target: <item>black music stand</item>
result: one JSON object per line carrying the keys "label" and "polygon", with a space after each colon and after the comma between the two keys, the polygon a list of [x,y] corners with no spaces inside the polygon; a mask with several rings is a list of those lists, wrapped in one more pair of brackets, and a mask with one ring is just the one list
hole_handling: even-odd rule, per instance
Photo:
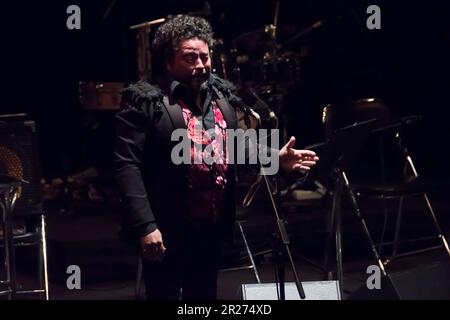
{"label": "black music stand", "polygon": [[[334,235],[335,243],[337,270],[337,275],[341,297],[343,296],[343,276],[342,253],[341,224],[341,199],[346,189],[353,204],[356,200],[350,189],[347,177],[345,171],[349,165],[360,152],[364,144],[367,140],[376,122],[375,118],[364,122],[358,122],[349,126],[336,130],[330,140],[322,146],[322,150],[319,153],[320,160],[307,176],[305,184],[318,180],[324,184],[329,190],[333,190],[333,196],[327,244],[325,252],[325,269],[329,273],[329,252],[332,246]],[[369,241],[372,241],[363,221],[364,230]],[[380,261],[378,256],[375,257]]]}

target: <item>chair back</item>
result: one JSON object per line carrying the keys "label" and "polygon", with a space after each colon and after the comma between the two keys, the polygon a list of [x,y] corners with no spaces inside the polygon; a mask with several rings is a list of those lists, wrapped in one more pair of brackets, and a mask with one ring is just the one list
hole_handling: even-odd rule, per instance
{"label": "chair back", "polygon": [[40,179],[40,165],[37,142],[37,132],[35,122],[31,120],[23,113],[18,115],[0,115],[0,174],[14,177],[22,181],[20,196],[16,202],[14,214],[19,215],[40,214],[42,211],[42,203]]}

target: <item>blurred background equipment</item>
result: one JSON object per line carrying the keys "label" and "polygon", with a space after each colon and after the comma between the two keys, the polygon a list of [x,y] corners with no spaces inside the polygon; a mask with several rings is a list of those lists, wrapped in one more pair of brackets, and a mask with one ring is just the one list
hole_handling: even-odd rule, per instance
{"label": "blurred background equipment", "polygon": [[[41,192],[40,159],[37,143],[37,131],[35,122],[29,119],[26,114],[16,114],[12,115],[0,115],[0,174],[0,178],[3,224],[3,232],[1,236],[5,253],[6,281],[7,290],[3,293],[7,294],[10,299],[14,299],[17,294],[38,294],[42,298],[48,299],[48,283],[47,254],[45,228],[45,214],[43,206]],[[38,289],[24,290],[20,288],[16,278],[16,247],[28,247],[37,248],[37,267]]]}
{"label": "blurred background equipment", "polygon": [[0,174],[7,175],[24,182],[22,185],[19,199],[17,200],[15,212],[26,213],[35,212],[39,214],[42,212],[41,189],[40,180],[39,155],[37,147],[37,134],[36,123],[28,118],[27,114],[14,114],[12,115],[0,115]]}
{"label": "blurred background equipment", "polygon": [[139,78],[141,80],[150,80],[152,72],[151,67],[151,42],[150,38],[151,32],[151,27],[154,25],[158,25],[165,22],[167,20],[164,18],[160,18],[155,20],[149,21],[135,25],[134,25],[129,28],[133,30],[137,28],[137,33],[136,37],[137,41],[137,62]]}
{"label": "blurred background equipment", "polygon": [[86,110],[119,110],[121,101],[121,94],[124,87],[124,83],[118,82],[85,82],[83,81],[79,83],[80,105]]}
{"label": "blurred background equipment", "polygon": [[[360,132],[346,138],[347,147],[358,151],[351,156],[350,162],[342,151],[337,152],[335,156],[346,164],[339,171],[341,181],[334,188],[334,194],[347,192],[350,200],[352,209],[360,221],[361,227],[366,237],[375,262],[386,277],[391,262],[399,257],[423,252],[428,250],[443,249],[445,254],[450,256],[450,248],[429,197],[429,193],[439,191],[447,186],[449,182],[441,183],[436,180],[427,179],[419,175],[411,155],[406,148],[402,139],[402,133],[422,118],[418,116],[409,116],[396,120],[392,118],[389,108],[382,99],[370,97],[353,101],[343,102],[339,105],[327,105],[323,111],[323,122],[328,144],[334,144],[338,133],[354,126],[368,121],[372,124],[368,131]],[[408,234],[409,238],[401,240],[400,229],[404,214],[403,210],[404,200],[413,197],[422,198],[426,213],[431,219],[432,232],[424,236],[403,227],[403,233]],[[335,220],[333,233],[328,237],[331,242],[336,238],[336,253],[338,262],[337,271],[339,279],[343,279],[340,215],[341,200],[333,198],[331,218]],[[372,205],[378,205],[384,214],[384,219],[379,239],[375,239],[366,215],[360,204],[363,198],[372,199]],[[389,216],[394,216],[395,222],[392,238],[387,241],[385,237],[388,230]],[[327,183],[333,176],[332,171],[322,177],[322,182]],[[398,207],[394,210],[390,209],[389,201]],[[406,244],[410,250],[413,244],[414,250],[405,252]],[[391,253],[385,253],[387,246],[391,249]],[[358,142],[356,144],[356,139],[364,139]],[[324,154],[322,162],[327,158]],[[320,170],[320,164],[316,170]]]}

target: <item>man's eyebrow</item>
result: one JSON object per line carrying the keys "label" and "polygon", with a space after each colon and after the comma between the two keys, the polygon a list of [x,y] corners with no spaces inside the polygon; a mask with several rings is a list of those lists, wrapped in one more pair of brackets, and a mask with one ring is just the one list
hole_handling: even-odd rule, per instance
{"label": "man's eyebrow", "polygon": [[[195,49],[181,49],[179,52],[183,55],[197,54],[197,50]],[[200,51],[199,50],[198,55],[209,55],[209,51]]]}
{"label": "man's eyebrow", "polygon": [[196,49],[192,47],[185,47],[180,49],[183,51],[196,51]]}

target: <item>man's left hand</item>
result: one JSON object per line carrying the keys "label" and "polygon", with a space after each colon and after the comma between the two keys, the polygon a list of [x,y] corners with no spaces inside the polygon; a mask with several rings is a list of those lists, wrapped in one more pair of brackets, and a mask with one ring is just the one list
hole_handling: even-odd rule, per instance
{"label": "man's left hand", "polygon": [[309,171],[316,163],[320,159],[316,155],[316,153],[310,150],[301,150],[293,149],[295,142],[295,137],[292,136],[286,145],[280,150],[279,154],[280,164],[283,169],[288,172],[295,171]]}

